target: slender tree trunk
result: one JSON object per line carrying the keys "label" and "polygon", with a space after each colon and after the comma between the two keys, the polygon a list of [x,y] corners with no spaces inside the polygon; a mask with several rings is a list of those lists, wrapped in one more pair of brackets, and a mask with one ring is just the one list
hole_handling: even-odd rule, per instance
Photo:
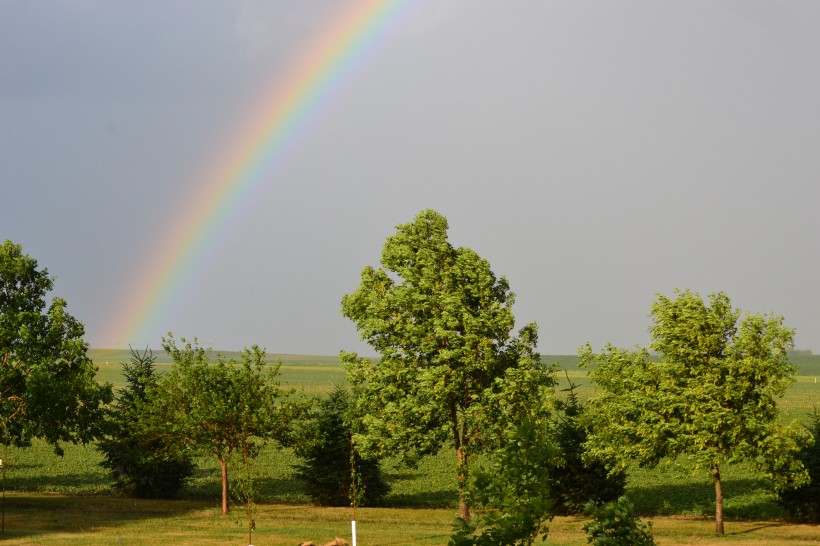
{"label": "slender tree trunk", "polygon": [[467,455],[464,437],[460,430],[457,409],[453,403],[450,408],[450,413],[452,429],[457,457],[457,482],[459,506],[459,510],[458,517],[466,522],[470,522],[470,509],[466,499],[466,494],[467,478],[466,474],[467,468]]}
{"label": "slender tree trunk", "polygon": [[712,468],[712,472],[714,477],[715,483],[716,507],[715,519],[716,529],[716,536],[724,536],[723,501],[723,494],[719,467],[716,463]]}
{"label": "slender tree trunk", "polygon": [[227,460],[224,458],[220,458],[219,461],[221,472],[222,496],[222,513],[227,515],[228,511],[228,471]]}
{"label": "slender tree trunk", "polygon": [[470,508],[465,498],[466,492],[466,469],[467,455],[464,446],[460,446],[457,450],[457,464],[458,486],[459,508],[459,518],[466,522],[470,522]]}

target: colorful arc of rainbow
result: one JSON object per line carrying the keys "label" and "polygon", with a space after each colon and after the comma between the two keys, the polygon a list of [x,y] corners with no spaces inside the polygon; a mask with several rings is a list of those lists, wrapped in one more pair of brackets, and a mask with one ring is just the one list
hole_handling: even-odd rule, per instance
{"label": "colorful arc of rainbow", "polygon": [[183,285],[198,265],[202,263],[228,223],[248,200],[253,191],[262,185],[263,178],[282,157],[321,106],[344,79],[353,70],[406,9],[411,0],[365,0],[345,5],[344,12],[319,38],[294,65],[286,79],[276,79],[276,88],[256,107],[250,109],[247,123],[240,130],[234,144],[214,169],[205,188],[183,215],[178,225],[153,258],[148,269],[140,275],[141,282],[134,289],[108,334],[102,339],[117,345],[136,342],[143,343],[150,325],[166,314],[175,295],[184,289]]}

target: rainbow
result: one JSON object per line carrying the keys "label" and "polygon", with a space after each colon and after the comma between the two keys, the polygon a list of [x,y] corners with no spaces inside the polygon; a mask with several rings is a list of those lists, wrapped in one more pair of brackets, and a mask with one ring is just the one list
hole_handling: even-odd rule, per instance
{"label": "rainbow", "polygon": [[140,273],[138,283],[129,292],[129,297],[103,339],[106,344],[144,343],[151,325],[165,315],[173,299],[224,230],[228,222],[249,200],[255,189],[270,181],[269,173],[310,120],[356,66],[408,7],[410,0],[345,0],[341,5],[343,10],[294,64],[285,79],[278,77],[259,105],[249,109],[246,123],[241,127],[225,155],[208,172],[212,173],[162,245],[158,253],[154,253],[149,269]]}

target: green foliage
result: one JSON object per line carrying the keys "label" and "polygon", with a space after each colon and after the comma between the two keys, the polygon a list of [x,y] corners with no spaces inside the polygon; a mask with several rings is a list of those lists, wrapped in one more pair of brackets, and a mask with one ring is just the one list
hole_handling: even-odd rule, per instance
{"label": "green foliage", "polygon": [[809,473],[809,482],[801,485],[797,485],[790,483],[781,484],[778,490],[778,501],[795,520],[812,523],[820,523],[820,412],[815,408],[807,427],[808,435],[802,439],[800,449],[796,456]]}
{"label": "green foliage", "polygon": [[128,494],[144,498],[174,498],[195,469],[189,455],[174,448],[166,437],[151,429],[151,394],[155,394],[158,380],[154,367],[155,358],[150,350],[140,352],[131,348],[131,362],[124,365],[123,372],[127,386],[120,390],[113,406],[110,410],[106,436],[98,442],[97,446],[104,455],[102,466],[108,469],[115,480],[115,487]]}
{"label": "green foliage", "polygon": [[[700,468],[711,469],[720,488],[719,464],[750,460],[763,470],[778,468],[776,478],[803,481],[807,478],[799,464],[792,464],[796,444],[793,430],[779,424],[777,401],[792,382],[795,371],[788,361],[787,351],[791,347],[794,331],[784,326],[781,317],[770,315],[740,315],[723,293],[712,294],[708,305],[695,293],[682,291],[673,300],[660,295],[652,308],[651,349],[659,355],[658,359],[651,359],[647,349],[623,350],[608,346],[601,354],[594,354],[589,345],[579,350],[579,358],[603,393],[588,402],[593,427],[587,443],[590,454],[599,459],[617,461],[622,469],[632,462],[652,467],[665,457],[688,453]],[[722,534],[722,498],[717,494],[718,533]]]}
{"label": "green foliage", "polygon": [[27,446],[34,437],[43,438],[60,451],[59,442],[88,442],[100,435],[103,421],[103,407],[113,396],[111,386],[97,384],[95,378],[96,369],[87,354],[83,325],[66,311],[66,302],[56,296],[46,308],[46,296],[54,284],[46,269],[39,270],[36,260],[22,253],[22,247],[7,240],[0,246],[0,423],[3,442]]}
{"label": "green foliage", "polygon": [[265,359],[265,352],[257,346],[244,350],[239,361],[218,356],[216,362],[211,362],[203,348],[182,339],[183,347],[178,348],[173,337],[170,333],[162,345],[175,362],[170,371],[163,375],[159,383],[155,407],[156,430],[161,430],[167,439],[182,449],[188,448],[215,457],[219,463],[222,474],[222,511],[228,511],[228,460],[235,451],[252,458],[265,441],[273,439],[283,444],[290,440],[292,422],[296,419],[298,407],[287,399],[293,391],[281,389],[278,379],[279,364],[268,368]]}
{"label": "green foliage", "polygon": [[317,503],[325,506],[377,505],[390,489],[382,477],[379,460],[362,456],[355,448],[353,437],[354,429],[350,414],[350,394],[344,387],[337,385],[328,396],[319,400],[309,425],[295,446],[295,452],[305,460],[299,467],[299,477],[306,482],[309,496]]}
{"label": "green foliage", "polygon": [[634,508],[631,502],[624,496],[616,500],[602,505],[588,504],[587,511],[592,521],[584,525],[583,529],[587,534],[587,542],[596,546],[654,546],[654,540],[652,532],[652,522],[643,525],[634,514]]}
{"label": "green foliage", "polygon": [[566,400],[558,400],[556,404],[558,423],[556,427],[556,440],[561,456],[561,464],[550,467],[550,494],[554,504],[554,513],[558,515],[582,514],[588,503],[601,504],[616,500],[625,493],[626,472],[609,468],[604,462],[587,456],[584,447],[588,434],[583,419],[584,404],[579,400],[575,385],[567,375],[568,384]]}
{"label": "green foliage", "polygon": [[450,546],[524,546],[532,544],[540,534],[545,541],[548,529],[547,524],[552,518],[552,505],[549,499],[550,474],[556,458],[555,450],[543,427],[527,420],[518,425],[503,447],[489,454],[489,464],[479,466],[472,470],[468,495],[471,505],[479,509],[469,522],[456,517],[454,531],[449,542]]}
{"label": "green foliage", "polygon": [[[358,290],[342,298],[342,313],[356,324],[362,338],[382,355],[377,363],[348,352],[342,354],[357,406],[356,415],[361,418],[367,433],[358,435],[355,442],[369,452],[395,453],[411,464],[449,444],[457,454],[457,471],[460,495],[463,499],[471,454],[498,443],[494,439],[507,437],[500,433],[530,412],[548,412],[554,380],[552,372],[541,365],[536,350],[536,325],[528,325],[514,338],[510,333],[515,323],[511,308],[515,299],[505,278],[494,275],[488,262],[468,248],[454,248],[447,239],[448,221],[433,210],[422,211],[412,223],[398,226],[396,234],[388,238],[381,257],[382,269],[364,268]],[[469,519],[467,504],[461,503],[462,518]],[[511,383],[524,388],[520,391],[510,388]]]}

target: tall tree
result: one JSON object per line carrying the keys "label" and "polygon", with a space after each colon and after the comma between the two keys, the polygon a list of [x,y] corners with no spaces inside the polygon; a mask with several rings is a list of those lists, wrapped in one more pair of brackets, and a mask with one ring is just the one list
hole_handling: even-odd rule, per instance
{"label": "tall tree", "polygon": [[596,421],[587,443],[591,453],[601,458],[617,460],[623,468],[632,461],[651,467],[665,457],[688,453],[701,468],[708,469],[714,480],[716,504],[716,535],[724,535],[723,498],[720,468],[723,463],[747,460],[758,463],[761,469],[784,468],[796,448],[793,434],[779,424],[777,402],[793,379],[794,369],[789,363],[787,353],[792,344],[793,330],[784,326],[782,316],[747,314],[732,309],[729,298],[723,293],[710,294],[708,305],[697,293],[677,290],[674,300],[660,294],[652,307],[651,348],[659,357],[653,360],[645,347],[630,351],[609,346],[596,355],[588,345],[579,350],[580,360],[603,393],[588,402]]}
{"label": "tall tree", "polygon": [[156,395],[159,378],[154,365],[156,358],[150,350],[139,351],[132,348],[130,363],[125,363],[123,373],[126,383],[125,388],[119,390],[116,401],[109,410],[107,433],[97,444],[98,449],[105,455],[101,465],[110,471],[118,489],[138,497],[151,498],[172,498],[178,493],[195,468],[188,453],[175,448],[164,435],[154,429],[152,416],[154,399]]}
{"label": "tall tree", "polygon": [[554,383],[554,370],[542,366],[536,350],[536,324],[526,325],[517,336],[510,335],[515,323],[511,307],[515,299],[505,278],[494,275],[487,261],[468,248],[454,248],[447,239],[448,221],[434,210],[424,210],[410,223],[398,226],[396,234],[388,238],[381,255],[382,269],[364,268],[358,290],[342,298],[342,314],[354,322],[362,338],[382,355],[378,362],[360,358],[354,353],[342,353],[359,413],[368,432],[356,444],[391,453],[412,462],[449,444],[455,452],[459,499],[459,515],[465,522],[471,518],[465,494],[471,453],[496,447],[501,439],[511,437],[507,430],[527,417],[546,427]]}
{"label": "tall tree", "polygon": [[103,421],[103,406],[113,398],[111,384],[99,385],[95,378],[97,369],[87,355],[87,345],[83,340],[84,326],[66,311],[66,301],[55,296],[47,307],[46,297],[53,287],[53,280],[46,269],[39,270],[36,259],[22,253],[22,247],[7,240],[0,246],[0,424],[4,441],[27,446],[34,437],[43,438],[61,452],[59,442],[89,442],[100,435]]}
{"label": "tall tree", "polygon": [[167,437],[182,447],[186,447],[217,458],[221,473],[223,514],[228,512],[228,464],[232,453],[242,454],[245,461],[256,453],[261,444],[269,440],[283,442],[289,437],[291,425],[295,416],[295,406],[288,401],[292,391],[281,388],[278,377],[280,364],[270,365],[265,361],[266,352],[255,345],[242,351],[240,361],[219,356],[215,362],[211,362],[205,350],[194,340],[192,344],[181,338],[182,347],[178,347],[171,333],[163,341],[163,347],[173,360],[173,366],[160,380],[157,400],[157,426],[162,428]]}

